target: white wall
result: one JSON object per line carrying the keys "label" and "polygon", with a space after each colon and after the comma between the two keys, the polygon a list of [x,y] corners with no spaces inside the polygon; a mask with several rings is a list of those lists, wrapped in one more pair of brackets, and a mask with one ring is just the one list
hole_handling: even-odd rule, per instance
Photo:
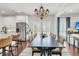
{"label": "white wall", "polygon": [[[41,31],[41,27],[42,27],[41,25],[41,19],[38,17],[37,16],[29,16],[28,19],[29,20],[29,24],[33,31],[40,32]],[[54,22],[55,19],[54,19],[54,16],[49,16],[45,18],[42,21],[43,22],[43,25],[45,25],[43,26],[44,28],[43,28],[43,31],[47,31],[48,32],[48,31],[54,33],[54,30],[55,30],[54,25],[55,23]],[[35,27],[36,29],[34,29]],[[45,26],[45,27],[44,26]]]}
{"label": "white wall", "polygon": [[61,17],[60,20],[60,36],[64,36],[65,38],[66,34],[66,17]]}

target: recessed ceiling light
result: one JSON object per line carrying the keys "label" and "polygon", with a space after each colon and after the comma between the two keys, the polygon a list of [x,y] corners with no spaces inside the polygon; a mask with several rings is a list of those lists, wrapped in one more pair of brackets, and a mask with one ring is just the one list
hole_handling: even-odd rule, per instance
{"label": "recessed ceiling light", "polygon": [[64,12],[69,12],[67,11],[71,12],[74,10],[71,9],[69,10],[64,10]]}
{"label": "recessed ceiling light", "polygon": [[0,12],[3,14],[6,12],[3,10]]}
{"label": "recessed ceiling light", "polygon": [[16,11],[17,13],[21,13],[23,11]]}
{"label": "recessed ceiling light", "polygon": [[71,10],[68,11],[72,12],[72,8]]}

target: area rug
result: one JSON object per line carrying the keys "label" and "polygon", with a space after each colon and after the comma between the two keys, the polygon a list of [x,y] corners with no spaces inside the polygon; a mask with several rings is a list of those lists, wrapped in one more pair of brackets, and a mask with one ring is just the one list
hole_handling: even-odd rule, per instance
{"label": "area rug", "polygon": [[[20,54],[19,56],[32,56],[32,49],[28,47],[26,47]],[[70,54],[66,51],[63,50],[62,52],[62,56],[70,56]],[[35,53],[34,56],[40,56],[40,53]],[[54,56],[60,56],[58,55],[51,55]]]}

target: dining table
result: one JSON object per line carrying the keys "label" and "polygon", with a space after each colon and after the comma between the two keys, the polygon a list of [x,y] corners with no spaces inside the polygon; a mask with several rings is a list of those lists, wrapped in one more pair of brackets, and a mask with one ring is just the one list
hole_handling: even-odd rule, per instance
{"label": "dining table", "polygon": [[57,48],[63,48],[65,47],[54,38],[49,34],[47,34],[47,36],[43,38],[42,39],[42,35],[40,34],[36,34],[38,35],[34,38],[32,42],[32,43],[28,46],[32,48],[36,48],[40,49],[41,52],[39,53],[41,53],[40,56],[45,55],[43,56],[47,55],[50,55],[51,54],[51,50]]}

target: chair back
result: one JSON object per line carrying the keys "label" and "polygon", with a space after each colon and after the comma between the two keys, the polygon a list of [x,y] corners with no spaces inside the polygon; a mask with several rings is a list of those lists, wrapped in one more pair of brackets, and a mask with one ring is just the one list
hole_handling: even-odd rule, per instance
{"label": "chair back", "polygon": [[20,34],[16,34],[18,35],[12,35],[12,40],[15,41],[20,40]]}
{"label": "chair back", "polygon": [[34,36],[34,38],[38,35],[35,33]]}
{"label": "chair back", "polygon": [[36,32],[32,37],[33,40],[37,35]]}
{"label": "chair back", "polygon": [[59,43],[64,44],[65,38],[62,36],[60,36],[58,42],[61,42]]}
{"label": "chair back", "polygon": [[[62,36],[60,36],[58,42],[59,42],[63,45],[65,40],[66,39]],[[63,49],[64,48],[59,48],[60,53]]]}
{"label": "chair back", "polygon": [[56,39],[56,35],[52,33],[50,33],[50,36],[54,39]]}

